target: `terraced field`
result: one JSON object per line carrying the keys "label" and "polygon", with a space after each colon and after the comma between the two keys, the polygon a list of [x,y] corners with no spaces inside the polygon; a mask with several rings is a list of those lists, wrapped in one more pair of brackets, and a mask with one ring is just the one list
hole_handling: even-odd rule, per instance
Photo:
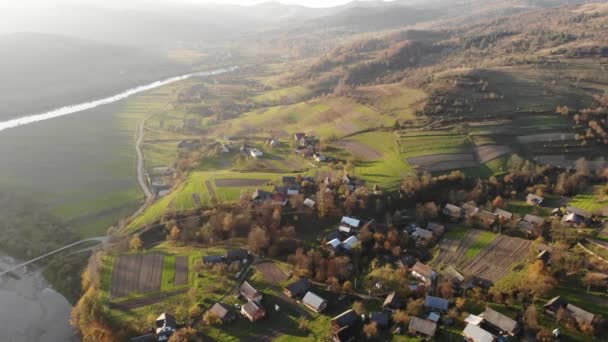
{"label": "terraced field", "polygon": [[433,265],[440,270],[448,266],[452,266],[462,274],[471,275],[492,283],[496,282],[508,275],[514,265],[521,261],[528,253],[532,241],[501,235],[496,235],[488,232],[476,230],[471,230],[466,233],[462,239],[444,239],[440,245],[440,253],[433,261]]}

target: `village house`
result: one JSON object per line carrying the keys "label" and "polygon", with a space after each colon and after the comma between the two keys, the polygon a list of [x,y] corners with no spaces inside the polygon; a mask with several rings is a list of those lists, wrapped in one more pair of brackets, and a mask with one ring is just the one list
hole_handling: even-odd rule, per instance
{"label": "village house", "polygon": [[211,308],[209,311],[215,315],[221,320],[222,324],[228,323],[233,321],[237,318],[235,314],[229,306],[225,304],[220,302],[216,302]]}
{"label": "village house", "polygon": [[308,291],[311,287],[310,281],[306,278],[302,278],[294,282],[293,282],[285,287],[284,292],[288,297],[293,298],[302,298]]}
{"label": "village house", "polygon": [[526,198],[526,203],[532,206],[539,206],[543,204],[544,198],[540,196],[530,193],[529,193]]}
{"label": "village house", "polygon": [[435,237],[441,237],[445,232],[445,226],[441,224],[435,222],[431,222],[427,224],[427,229],[431,231]]}
{"label": "village house", "polygon": [[244,281],[242,285],[241,285],[239,289],[239,293],[248,300],[250,301],[257,302],[261,302],[263,294],[254,288],[246,281]]}
{"label": "village house", "polygon": [[442,211],[444,215],[448,216],[450,218],[455,221],[459,220],[462,218],[463,210],[462,208],[452,204],[446,204]]}
{"label": "village house", "polygon": [[497,220],[497,215],[488,211],[484,210],[479,210],[476,216],[480,223],[481,223],[488,226],[489,227],[495,224]]}
{"label": "village house", "polygon": [[253,301],[249,300],[246,304],[241,307],[241,314],[250,320],[250,322],[254,322],[264,317],[266,313],[265,309],[259,304]]}
{"label": "village house", "polygon": [[314,154],[313,152],[313,159],[317,162],[325,162],[327,159],[323,154],[319,152],[315,152]]}
{"label": "village house", "polygon": [[477,325],[469,323],[465,328],[462,333],[462,334],[466,341],[471,342],[497,342],[497,337]]}
{"label": "village house", "polygon": [[596,324],[599,318],[596,315],[576,306],[571,304],[564,298],[560,296],[558,296],[549,300],[544,306],[544,312],[549,315],[555,317],[560,309],[562,309],[575,320],[580,324],[587,324],[592,326]]}
{"label": "village house", "polygon": [[436,275],[432,268],[429,266],[420,262],[416,262],[410,271],[411,271],[412,276],[413,276],[426,284],[430,284],[436,276]]}
{"label": "village house", "polygon": [[256,148],[251,148],[249,151],[250,156],[254,158],[259,158],[263,156],[264,155],[262,151]]}
{"label": "village house", "polygon": [[355,337],[355,329],[359,326],[360,322],[360,318],[354,309],[350,309],[331,319],[331,323],[333,334],[333,342],[344,342],[353,341]]}
{"label": "village house", "polygon": [[446,312],[448,311],[449,303],[447,299],[427,295],[425,298],[425,301],[424,305],[427,310],[438,312]]}
{"label": "village house", "polygon": [[480,316],[484,318],[484,321],[487,325],[497,331],[502,335],[516,336],[519,332],[521,327],[518,322],[494,310],[487,306],[485,310]]}
{"label": "village house", "polygon": [[294,140],[299,142],[300,141],[306,137],[306,134],[304,133],[295,133],[294,136]]}
{"label": "village house", "polygon": [[581,224],[592,218],[592,214],[588,211],[571,206],[567,206],[566,210],[567,214],[563,216],[562,221],[563,222],[569,223],[577,225]]}
{"label": "village house", "polygon": [[414,232],[410,235],[417,240],[416,243],[421,246],[425,246],[432,240],[433,236],[434,236],[432,232],[428,230],[420,228],[416,228]]}
{"label": "village house", "polygon": [[426,319],[422,319],[417,317],[411,317],[408,329],[410,334],[417,335],[423,335],[432,338],[435,336],[437,329],[437,323]]}
{"label": "village house", "polygon": [[204,264],[209,264],[211,265],[225,262],[225,259],[223,255],[210,255],[206,256],[202,256],[204,257],[202,259]]}
{"label": "village house", "polygon": [[393,311],[394,311],[398,310],[402,308],[402,304],[395,291],[394,291],[390,293],[389,293],[385,299],[382,306],[384,310]]}
{"label": "village house", "polygon": [[507,211],[500,208],[496,208],[494,212],[501,220],[509,221],[513,218],[513,214],[512,213]]}
{"label": "village house", "polygon": [[521,230],[527,234],[528,236],[533,237],[539,236],[542,234],[542,230],[545,224],[545,220],[541,217],[534,215],[526,214],[524,218],[518,222],[517,226]]}
{"label": "village house", "polygon": [[157,341],[168,341],[169,339],[177,329],[177,325],[175,317],[172,314],[163,313],[156,319],[155,324],[156,328],[155,330]]}
{"label": "village house", "polygon": [[196,149],[201,147],[201,143],[200,140],[196,139],[187,139],[179,142],[177,146],[180,149]]}
{"label": "village house", "polygon": [[327,306],[327,301],[321,297],[310,291],[308,291],[303,298],[302,301],[307,307],[314,311],[318,313],[324,310]]}
{"label": "village house", "polygon": [[350,237],[343,241],[342,244],[343,248],[350,251],[351,250],[359,243],[359,239],[355,236],[350,236]]}
{"label": "village house", "polygon": [[272,199],[272,193],[270,193],[270,192],[258,189],[256,189],[252,194],[251,199],[254,201],[264,201]]}
{"label": "village house", "polygon": [[374,312],[370,314],[370,322],[374,322],[376,323],[378,328],[383,329],[384,329],[388,328],[389,324],[389,317],[388,313],[384,312]]}
{"label": "village house", "polygon": [[463,208],[466,217],[468,218],[473,217],[477,214],[480,209],[478,208],[476,203],[474,201],[470,201],[468,202],[467,202],[462,205],[462,210]]}
{"label": "village house", "polygon": [[303,201],[303,205],[311,209],[315,207],[316,202],[308,198],[307,198]]}
{"label": "village house", "polygon": [[241,262],[246,263],[249,257],[249,252],[245,249],[234,249],[236,250],[231,250],[226,253],[225,260],[229,263],[231,263],[237,261]]}
{"label": "village house", "polygon": [[331,248],[331,249],[336,250],[340,247],[342,243],[341,242],[338,238],[334,238],[332,239],[325,244]]}

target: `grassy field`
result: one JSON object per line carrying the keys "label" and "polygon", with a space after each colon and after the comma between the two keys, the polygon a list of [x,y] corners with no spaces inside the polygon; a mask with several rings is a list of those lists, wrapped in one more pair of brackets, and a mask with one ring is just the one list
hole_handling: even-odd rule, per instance
{"label": "grassy field", "polygon": [[488,245],[495,239],[497,235],[491,232],[485,231],[481,231],[477,236],[475,240],[465,254],[465,257],[472,260],[476,256]]}
{"label": "grassy field", "polygon": [[569,205],[592,212],[597,212],[607,207],[608,207],[608,195],[606,195],[606,186],[596,186],[592,192],[576,195],[578,196],[573,197],[569,203]]}
{"label": "grassy field", "polygon": [[0,136],[0,162],[3,166],[0,170],[0,184],[2,188],[29,194],[47,205],[50,211],[69,223],[77,233],[83,237],[103,235],[107,228],[136,209],[142,198],[135,177],[135,162],[134,137],[137,123],[149,113],[164,108],[172,96],[166,88],[159,88],[123,101],[84,112],[2,132]]}
{"label": "grassy field", "polygon": [[[168,195],[160,199],[150,206],[146,210],[143,214],[133,220],[126,228],[125,233],[141,227],[154,221],[159,218],[170,209],[174,209],[179,211],[195,209],[199,207],[194,199],[193,195],[198,195],[203,206],[208,206],[215,203],[212,196],[207,188],[207,184],[211,185],[212,190],[217,197],[217,201],[222,202],[230,202],[237,201],[243,193],[257,189],[263,189],[269,191],[273,189],[272,183],[277,184],[283,174],[269,173],[239,173],[227,171],[222,171],[210,172],[192,172],[183,184],[179,185],[175,190]],[[243,187],[218,187],[214,182],[219,179],[265,179],[269,180],[268,185]]]}

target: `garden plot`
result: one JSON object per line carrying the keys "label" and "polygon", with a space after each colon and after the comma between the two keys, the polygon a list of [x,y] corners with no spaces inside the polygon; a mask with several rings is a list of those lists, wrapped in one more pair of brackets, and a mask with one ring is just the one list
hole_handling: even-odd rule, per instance
{"label": "garden plot", "polygon": [[290,277],[273,262],[265,262],[256,265],[255,267],[257,271],[261,273],[266,281],[273,284],[278,284],[287,280]]}
{"label": "garden plot", "polygon": [[488,162],[510,153],[512,151],[510,147],[501,145],[486,145],[480,146],[475,148],[475,152],[477,156],[477,160],[481,163],[484,164]]}
{"label": "garden plot", "polygon": [[377,160],[382,158],[383,154],[374,148],[363,143],[358,141],[348,139],[350,140],[342,140],[335,145],[350,152],[351,154],[364,160]]}
{"label": "garden plot", "polygon": [[462,239],[445,239],[439,244],[440,252],[436,259],[433,261],[433,265],[440,270],[448,266],[451,266],[462,274],[466,274],[474,276],[489,282],[494,283],[508,275],[511,271],[513,266],[527,256],[529,252],[531,241],[502,235],[497,236],[488,232],[476,230],[471,230],[465,234]]}
{"label": "garden plot", "polygon": [[407,162],[421,170],[431,172],[435,172],[479,166],[479,165],[472,153],[448,153],[446,154],[438,154],[414,157],[407,158]]}
{"label": "garden plot", "polygon": [[164,259],[164,256],[159,254],[147,254],[145,255],[139,254],[137,255],[128,255],[120,256],[116,258],[112,274],[112,280],[110,294],[111,298],[118,298],[127,296],[133,293],[145,293],[156,292],[160,290]]}
{"label": "garden plot", "polygon": [[470,274],[487,281],[494,283],[508,275],[511,271],[514,264],[520,261],[528,255],[530,250],[531,241],[519,238],[509,237],[501,235],[497,237],[494,241],[481,251],[468,265],[462,269],[462,274]]}
{"label": "garden plot", "polygon": [[175,275],[174,282],[175,286],[185,285],[188,283],[189,265],[189,256],[177,256],[175,263]]}
{"label": "garden plot", "polygon": [[260,186],[265,184],[270,181],[267,179],[232,178],[228,178],[224,179],[216,179],[214,184],[218,187],[239,187]]}

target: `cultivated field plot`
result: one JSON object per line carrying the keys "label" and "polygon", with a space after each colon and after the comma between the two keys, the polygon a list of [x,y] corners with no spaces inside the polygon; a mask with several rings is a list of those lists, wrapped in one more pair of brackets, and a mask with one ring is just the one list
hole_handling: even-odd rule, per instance
{"label": "cultivated field plot", "polygon": [[558,132],[556,133],[545,133],[530,135],[520,136],[516,137],[519,142],[524,144],[529,143],[541,142],[564,141],[571,141],[575,140],[575,133],[562,133]]}
{"label": "cultivated field plot", "polygon": [[218,187],[241,187],[256,186],[260,186],[265,184],[270,181],[268,179],[264,179],[232,178],[228,178],[224,179],[216,179],[214,184]]}
{"label": "cultivated field plot", "polygon": [[463,168],[476,167],[480,165],[474,158],[473,154],[459,153],[449,153],[447,154],[439,154],[406,158],[407,162],[421,170],[431,172],[437,172]]}
{"label": "cultivated field plot", "polygon": [[501,145],[487,145],[483,146],[475,147],[475,152],[477,156],[477,160],[481,163],[486,163],[509,153],[512,151],[510,147]]}
{"label": "cultivated field plot", "polygon": [[440,253],[433,263],[439,270],[448,266],[452,266],[462,274],[469,274],[485,280],[494,283],[506,276],[511,272],[513,265],[524,259],[529,252],[531,241],[502,235],[499,235],[492,239],[483,236],[488,234],[488,232],[474,230],[469,232],[461,239],[447,239],[441,242],[440,247]]}
{"label": "cultivated field plot", "polygon": [[117,257],[114,264],[110,293],[111,298],[117,298],[124,297],[132,293],[146,293],[155,292],[160,290],[164,259],[164,256],[159,254],[140,254],[138,255],[126,255]]}
{"label": "cultivated field plot", "polygon": [[270,283],[277,284],[282,282],[288,279],[288,275],[275,264],[271,262],[261,263],[256,265],[256,270],[262,274],[265,280]]}
{"label": "cultivated field plot", "polygon": [[[548,165],[565,168],[574,168],[577,160],[568,158],[566,155],[539,155],[533,158],[537,163]],[[588,164],[590,169],[595,170],[601,170],[608,167],[608,162],[601,160],[588,160]]]}
{"label": "cultivated field plot", "polygon": [[382,158],[383,154],[374,148],[356,140],[352,140],[348,139],[349,140],[343,140],[335,144],[339,147],[348,151],[353,155],[364,160],[376,160]]}
{"label": "cultivated field plot", "polygon": [[189,265],[189,256],[177,256],[175,263],[175,277],[174,282],[175,286],[185,285],[188,283]]}

